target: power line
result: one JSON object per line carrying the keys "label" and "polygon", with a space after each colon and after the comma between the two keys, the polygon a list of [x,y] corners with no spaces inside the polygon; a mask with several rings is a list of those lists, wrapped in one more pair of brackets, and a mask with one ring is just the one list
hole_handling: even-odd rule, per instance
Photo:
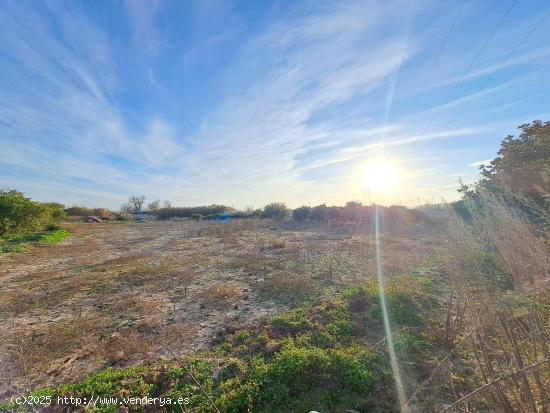
{"label": "power line", "polygon": [[[465,2],[465,0],[462,0],[457,9],[450,27],[446,34],[444,39],[431,65],[429,70],[423,78],[420,89],[418,90],[422,91],[425,87],[429,78],[431,78],[431,76],[435,67],[438,62],[441,55],[446,46],[451,34],[454,30],[456,24]],[[416,99],[413,107],[420,107],[424,100],[421,94],[420,98]]]}
{"label": "power line", "polygon": [[469,72],[478,59],[501,26],[507,17],[518,1],[519,0],[514,0],[508,8],[495,27],[485,41],[472,60],[467,68],[462,74],[458,81],[454,85],[453,87],[447,95],[443,102],[438,108],[424,128],[421,134],[425,132],[440,112],[442,108],[450,99],[456,90],[462,83],[466,76]]}
{"label": "power line", "polygon": [[423,88],[426,84],[427,80],[430,78],[437,63],[449,39],[451,34],[453,31],[465,2],[465,0],[462,0],[458,7],[451,25],[445,36],[444,41],[443,41],[433,62],[422,83]]}
{"label": "power line", "polygon": [[[486,87],[488,83],[492,80],[497,72],[508,63],[513,56],[521,47],[536,31],[540,26],[545,19],[550,15],[550,12],[548,12],[542,16],[542,18],[537,21],[520,41],[516,46],[485,80],[476,90],[474,94]],[[456,119],[455,115],[447,124],[440,133],[444,133]]]}

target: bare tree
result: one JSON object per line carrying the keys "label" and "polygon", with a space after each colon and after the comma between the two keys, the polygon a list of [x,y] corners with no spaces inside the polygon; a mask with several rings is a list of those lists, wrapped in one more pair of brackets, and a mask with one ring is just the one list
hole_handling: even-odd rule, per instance
{"label": "bare tree", "polygon": [[171,208],[171,204],[169,200],[165,200],[163,204],[163,207],[166,208]]}
{"label": "bare tree", "polygon": [[132,206],[128,203],[122,203],[120,207],[120,211],[123,213],[131,213],[132,211]]}
{"label": "bare tree", "polygon": [[149,202],[147,206],[147,210],[151,213],[156,213],[160,207],[160,200],[156,200],[156,201]]}
{"label": "bare tree", "polygon": [[141,196],[132,195],[129,199],[129,204],[131,208],[133,213],[140,213],[144,202],[145,200],[145,196],[141,195]]}

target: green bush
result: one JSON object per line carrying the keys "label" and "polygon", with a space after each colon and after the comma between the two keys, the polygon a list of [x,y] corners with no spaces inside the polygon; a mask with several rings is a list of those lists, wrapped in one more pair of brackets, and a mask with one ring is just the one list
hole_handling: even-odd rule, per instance
{"label": "green bush", "polygon": [[26,197],[20,192],[13,190],[0,190],[0,236],[22,235],[54,228],[59,222],[65,218],[65,213],[62,205],[54,203],[43,203],[35,202]]}
{"label": "green bush", "polygon": [[314,324],[308,319],[308,315],[306,309],[299,309],[288,313],[274,316],[270,321],[270,329],[273,333],[275,335],[280,337],[310,331],[314,328]]}
{"label": "green bush", "polygon": [[307,411],[314,409],[334,411],[339,408],[347,407],[351,408],[358,399],[367,397],[375,381],[368,354],[361,350],[348,349],[344,350],[313,348],[305,348],[289,345],[283,349],[267,367],[253,411],[269,412]]}

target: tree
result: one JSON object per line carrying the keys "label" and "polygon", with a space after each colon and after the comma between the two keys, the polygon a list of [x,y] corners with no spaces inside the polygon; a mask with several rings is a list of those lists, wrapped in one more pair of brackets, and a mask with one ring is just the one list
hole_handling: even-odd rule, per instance
{"label": "tree", "polygon": [[159,210],[160,206],[160,200],[156,200],[148,203],[147,208],[148,212],[152,213],[156,213]]}
{"label": "tree", "polygon": [[132,210],[132,206],[128,203],[122,203],[120,207],[120,212],[123,213],[129,214],[133,212]]}
{"label": "tree", "polygon": [[269,218],[277,220],[281,220],[287,217],[289,211],[284,203],[275,202],[269,204],[265,206],[262,212],[262,218]]}
{"label": "tree", "polygon": [[496,158],[488,164],[481,167],[482,178],[472,185],[467,186],[462,183],[459,189],[463,199],[454,204],[455,210],[467,220],[471,218],[468,214],[469,209],[480,211],[485,211],[487,199],[495,198],[527,217],[530,221],[547,229],[550,227],[550,122],[537,121],[519,126],[521,133],[517,138],[509,134],[502,142]]}
{"label": "tree", "polygon": [[130,207],[131,211],[131,213],[140,213],[142,209],[143,204],[146,198],[142,195],[140,196],[132,195],[129,199],[128,203]]}
{"label": "tree", "polygon": [[163,208],[171,208],[171,204],[169,200],[165,200],[163,204]]}
{"label": "tree", "polygon": [[328,221],[328,209],[325,204],[323,204],[315,207],[311,209],[310,215],[310,219],[319,222],[324,222]]}
{"label": "tree", "polygon": [[298,208],[297,208],[292,211],[292,216],[293,220],[300,222],[307,220],[311,209],[309,206],[303,206]]}
{"label": "tree", "polygon": [[509,134],[503,141],[497,157],[487,165],[480,167],[483,178],[477,185],[483,188],[493,190],[499,188],[529,196],[541,198],[550,194],[550,122],[537,121],[519,126],[522,131],[517,139]]}
{"label": "tree", "polygon": [[355,222],[359,222],[360,218],[360,212],[362,205],[360,202],[352,201],[348,201],[342,211],[342,219],[346,221]]}
{"label": "tree", "polygon": [[335,206],[331,206],[330,208],[329,206],[327,213],[328,213],[328,217],[332,220],[338,220],[342,218],[342,212],[343,208]]}

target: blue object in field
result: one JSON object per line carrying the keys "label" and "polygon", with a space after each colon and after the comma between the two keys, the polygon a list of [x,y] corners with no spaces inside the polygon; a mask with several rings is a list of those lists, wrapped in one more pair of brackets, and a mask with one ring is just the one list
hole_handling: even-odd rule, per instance
{"label": "blue object in field", "polygon": [[221,221],[226,222],[230,221],[231,217],[226,211],[225,213],[215,219],[218,221]]}

